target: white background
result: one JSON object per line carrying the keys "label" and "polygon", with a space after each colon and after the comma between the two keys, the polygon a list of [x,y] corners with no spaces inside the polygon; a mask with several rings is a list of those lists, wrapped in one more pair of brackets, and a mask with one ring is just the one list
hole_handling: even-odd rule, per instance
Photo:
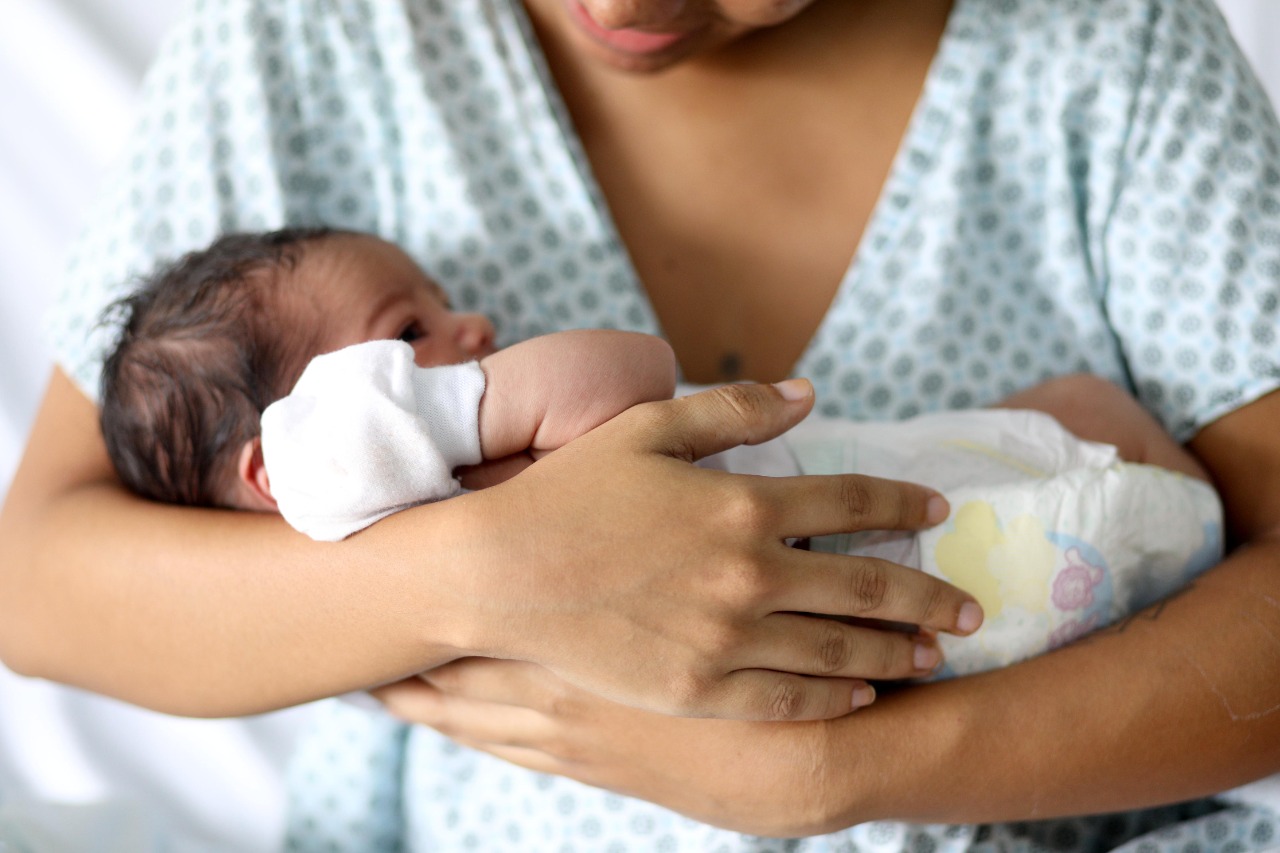
{"label": "white background", "polygon": [[[189,4],[189,0],[0,0],[0,441],[0,498],[11,477],[51,364],[39,324],[59,277],[63,254],[129,128],[137,84],[163,31]],[[158,805],[172,816],[183,850],[266,850],[276,827],[269,812],[278,806],[272,787],[278,754],[254,746],[286,726],[277,720],[247,727],[236,723],[196,723],[140,714],[118,704],[15,677],[0,668],[0,842],[4,842],[5,806],[21,800],[89,801],[123,797]],[[1274,100],[1280,93],[1280,0],[1219,0]],[[75,824],[62,814],[44,822],[71,832]],[[207,791],[218,791],[218,803],[205,803]],[[169,756],[182,755],[181,769]]]}

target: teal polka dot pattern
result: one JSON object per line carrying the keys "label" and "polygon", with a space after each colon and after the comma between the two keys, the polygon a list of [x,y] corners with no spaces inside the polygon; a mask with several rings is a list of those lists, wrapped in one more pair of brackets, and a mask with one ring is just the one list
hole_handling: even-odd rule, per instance
{"label": "teal polka dot pattern", "polygon": [[318,704],[292,758],[288,772],[288,788],[291,793],[291,818],[284,846],[285,853],[339,853],[343,851],[364,851],[368,853],[402,853],[405,849],[402,829],[404,821],[402,783],[409,726],[383,714],[337,700]]}
{"label": "teal polka dot pattern", "polygon": [[1052,375],[1080,370],[1100,374],[1130,387],[1180,440],[1228,410],[1276,387],[1280,374],[1274,339],[1280,266],[1276,173],[1280,140],[1271,109],[1215,12],[1200,3],[1029,2],[960,2],[907,137],[853,267],[796,372],[817,377],[824,413],[862,418],[906,417],[924,411],[988,404]]}
{"label": "teal polka dot pattern", "polygon": [[[855,258],[795,373],[813,378],[825,414],[876,420],[986,404],[1053,375],[1085,370],[1125,384],[1180,438],[1280,384],[1280,136],[1272,110],[1209,0],[958,0],[918,107]],[[660,331],[520,8],[511,0],[200,0],[186,24],[173,33],[147,80],[133,144],[75,252],[51,325],[61,365],[92,394],[109,329],[96,326],[100,311],[139,274],[226,231],[320,222],[375,232],[399,243],[440,280],[458,306],[493,316],[502,345],[556,329],[597,326]],[[1276,816],[1262,808],[1201,803],[1102,818],[978,827],[871,823],[819,838],[774,841],[724,832],[636,801],[512,767],[422,731],[341,707],[304,738],[292,776],[291,850],[752,851],[1244,851],[1274,846]]]}

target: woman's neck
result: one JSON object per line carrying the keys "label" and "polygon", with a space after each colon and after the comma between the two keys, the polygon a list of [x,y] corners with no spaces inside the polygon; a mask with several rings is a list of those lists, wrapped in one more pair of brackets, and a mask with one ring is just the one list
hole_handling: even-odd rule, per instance
{"label": "woman's neck", "polygon": [[600,64],[576,49],[550,0],[528,0],[540,40],[621,237],[688,379],[705,383],[743,378],[772,381],[788,374],[816,330],[850,264],[910,118],[949,14],[950,0],[916,0],[908,5],[881,0],[819,2],[786,25],[758,32],[655,75],[626,74]]}

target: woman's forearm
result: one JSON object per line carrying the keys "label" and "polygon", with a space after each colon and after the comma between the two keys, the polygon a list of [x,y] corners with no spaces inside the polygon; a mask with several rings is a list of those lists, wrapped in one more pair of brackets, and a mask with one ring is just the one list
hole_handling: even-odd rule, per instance
{"label": "woman's forearm", "polygon": [[[452,620],[448,561],[442,558],[432,571],[413,571],[385,554],[390,526],[338,545],[316,544],[294,533],[276,516],[170,507],[139,500],[121,489],[94,450],[95,410],[63,376],[57,376],[36,424],[26,458],[13,484],[0,523],[0,654],[17,671],[77,685],[159,710],[201,716],[260,712],[392,679],[448,659]],[[429,533],[435,554],[449,554],[448,506],[430,507],[431,516],[400,525],[398,543]]]}
{"label": "woman's forearm", "polygon": [[828,829],[879,818],[965,823],[1027,819],[1121,810],[1211,794],[1280,770],[1280,548],[1280,542],[1264,542],[1242,550],[1183,593],[1073,645],[1006,669],[901,691],[846,719],[827,724],[826,766],[831,775]]}

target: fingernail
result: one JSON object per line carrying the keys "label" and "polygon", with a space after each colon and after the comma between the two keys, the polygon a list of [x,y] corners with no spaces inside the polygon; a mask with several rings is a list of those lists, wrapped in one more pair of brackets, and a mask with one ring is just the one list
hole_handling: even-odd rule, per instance
{"label": "fingernail", "polygon": [[923,644],[917,644],[914,649],[913,658],[913,665],[917,671],[929,672],[936,668],[941,661],[941,652],[937,647]]}
{"label": "fingernail", "polygon": [[981,608],[976,602],[966,602],[960,608],[956,624],[957,630],[964,635],[974,632],[981,626],[983,619],[983,613]]}
{"label": "fingernail", "polygon": [[856,709],[872,704],[876,697],[876,693],[873,687],[869,685],[863,685],[853,689],[851,700],[851,708]]}
{"label": "fingernail", "polygon": [[934,495],[928,500],[926,518],[929,525],[936,525],[946,520],[949,514],[949,503],[940,495]]}
{"label": "fingernail", "polygon": [[801,401],[808,398],[812,392],[812,386],[806,379],[788,379],[772,385],[784,399],[789,402]]}

